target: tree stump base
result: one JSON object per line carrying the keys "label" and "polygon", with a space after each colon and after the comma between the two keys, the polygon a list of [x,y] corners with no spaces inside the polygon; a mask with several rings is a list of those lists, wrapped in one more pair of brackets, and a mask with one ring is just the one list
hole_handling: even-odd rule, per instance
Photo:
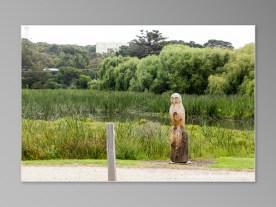
{"label": "tree stump base", "polygon": [[170,158],[172,162],[177,163],[187,163],[188,161],[188,135],[184,128],[180,126],[173,126],[171,130],[171,154]]}

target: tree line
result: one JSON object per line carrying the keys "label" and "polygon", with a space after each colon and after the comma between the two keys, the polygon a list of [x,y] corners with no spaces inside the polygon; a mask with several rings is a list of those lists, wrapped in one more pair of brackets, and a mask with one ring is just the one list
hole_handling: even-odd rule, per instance
{"label": "tree line", "polygon": [[238,94],[236,93],[253,95],[254,91],[254,44],[249,44],[240,49],[234,50],[219,48],[193,48],[183,45],[175,44],[173,45],[166,45],[161,51],[159,55],[149,55],[143,58],[139,59],[135,57],[111,56],[104,59],[101,65],[99,73],[99,79],[94,87],[100,89],[140,91],[148,91],[156,93],[162,93],[168,91],[176,91],[181,93],[194,94]]}
{"label": "tree line", "polygon": [[[173,91],[190,94],[242,94],[253,95],[255,82],[254,71],[254,59],[255,49],[254,44],[249,44],[239,49],[234,49],[231,43],[218,40],[210,40],[202,45],[194,42],[187,42],[176,40],[167,41],[158,30],[151,31],[141,31],[137,38],[129,42],[129,45],[120,47],[119,51],[106,54],[97,54],[95,45],[91,46],[61,45],[42,43],[33,43],[26,39],[22,39],[22,88],[86,88],[127,91],[139,91],[143,92],[148,91],[155,93],[169,92]],[[41,69],[55,67],[61,70],[56,74],[44,71]]]}
{"label": "tree line", "polygon": [[[27,39],[22,39],[22,88],[28,88],[39,89],[48,88],[52,89],[59,88],[88,88],[88,82],[97,78],[97,68],[99,64],[105,56],[96,53],[96,46],[94,45],[83,46],[71,45],[62,45],[43,43],[44,42],[34,43]],[[48,68],[59,68],[59,73],[54,73],[42,70]]]}

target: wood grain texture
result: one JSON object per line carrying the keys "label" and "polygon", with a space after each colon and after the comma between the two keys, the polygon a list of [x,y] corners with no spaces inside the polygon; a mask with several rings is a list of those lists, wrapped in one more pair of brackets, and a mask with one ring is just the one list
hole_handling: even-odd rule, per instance
{"label": "wood grain texture", "polygon": [[112,123],[107,123],[107,151],[108,169],[108,181],[116,181],[116,160],[115,143],[115,137],[114,124]]}

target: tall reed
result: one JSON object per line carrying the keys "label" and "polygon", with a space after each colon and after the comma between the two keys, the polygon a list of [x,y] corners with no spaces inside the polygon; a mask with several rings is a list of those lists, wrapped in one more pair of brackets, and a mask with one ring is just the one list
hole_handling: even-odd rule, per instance
{"label": "tall reed", "polygon": [[[26,89],[22,91],[22,117],[28,119],[35,119],[52,120],[68,116],[89,117],[102,117],[124,121],[132,117],[139,117],[139,119],[146,116],[151,117],[155,116],[164,123],[168,122],[167,114],[169,107],[170,94],[166,94],[158,95],[150,93],[129,92],[107,91],[81,90],[57,89],[59,90],[32,90]],[[238,120],[249,119],[253,120],[254,116],[254,101],[253,97],[235,95],[235,96],[187,95],[182,95],[188,121],[189,123],[196,119],[200,119],[205,120],[209,118],[216,119],[234,119]]]}
{"label": "tall reed", "polygon": [[[89,119],[64,118],[53,121],[37,120],[30,120],[24,119],[22,122],[22,160],[49,159],[106,159],[106,145],[105,122],[95,122]],[[162,125],[157,122],[142,120],[140,122],[116,123],[116,154],[118,159],[129,159],[134,160],[139,159],[148,160],[169,159],[170,147],[169,140],[170,126],[166,125]],[[209,158],[225,156],[232,156],[247,157],[254,156],[254,132],[251,130],[232,130],[223,128],[192,125],[188,125],[187,129],[189,136],[189,153],[191,159],[200,158]]]}

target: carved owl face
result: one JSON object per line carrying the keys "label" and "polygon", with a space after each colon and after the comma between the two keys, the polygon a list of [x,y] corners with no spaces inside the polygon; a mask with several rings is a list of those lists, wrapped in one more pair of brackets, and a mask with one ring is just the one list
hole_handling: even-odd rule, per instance
{"label": "carved owl face", "polygon": [[182,103],[182,99],[180,94],[178,93],[173,93],[171,96],[171,104],[178,104]]}

